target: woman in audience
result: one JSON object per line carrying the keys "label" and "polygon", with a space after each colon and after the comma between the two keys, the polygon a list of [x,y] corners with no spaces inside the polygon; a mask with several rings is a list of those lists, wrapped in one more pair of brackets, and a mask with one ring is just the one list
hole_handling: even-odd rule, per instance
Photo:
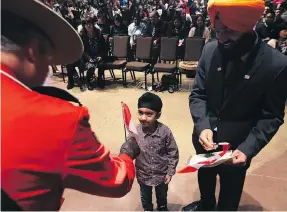
{"label": "woman in audience", "polygon": [[270,46],[278,50],[282,53],[286,55],[287,57],[287,22],[283,22],[277,26],[276,29],[276,30],[278,33],[277,39],[271,39],[268,43]]}
{"label": "woman in audience", "polygon": [[110,38],[109,38],[111,49],[113,49],[113,37],[115,36],[119,36],[128,35],[128,29],[126,25],[124,24],[123,23],[122,17],[118,14],[114,16],[114,25],[111,27]]}
{"label": "woman in audience", "polygon": [[130,41],[131,47],[135,46],[136,42],[136,36],[145,35],[147,35],[148,26],[146,22],[146,21],[143,20],[144,18],[143,10],[141,9],[139,9],[136,14],[135,21],[129,25],[128,30],[128,34],[130,37]]}
{"label": "woman in audience", "polygon": [[130,43],[131,51],[129,51],[129,60],[133,60],[136,48],[136,37],[139,36],[144,36],[148,35],[148,25],[147,21],[144,20],[144,14],[143,9],[138,9],[136,13],[136,14],[134,22],[129,25],[128,30],[128,34],[130,37]]}
{"label": "woman in audience", "polygon": [[173,28],[170,35],[172,37],[178,37],[181,41],[181,39],[185,39],[188,35],[188,30],[184,24],[183,19],[182,21],[181,17],[177,16],[177,18],[176,16],[173,22]]}
{"label": "woman in audience", "polygon": [[[106,58],[108,49],[104,38],[101,31],[97,28],[94,25],[94,23],[92,19],[85,19],[87,20],[83,20],[83,28],[82,35],[81,35],[84,46],[84,52],[82,58],[82,66],[81,71],[86,70],[87,70],[87,74],[86,78],[87,82],[87,86],[89,90],[93,90],[93,87],[91,82],[94,75],[95,69],[99,66],[100,68],[100,63],[104,62],[105,58]],[[102,88],[104,87],[103,76],[103,70],[99,68],[98,69],[98,85],[101,89]]]}
{"label": "woman in audience", "polygon": [[118,35],[128,35],[128,31],[127,26],[123,24],[122,18],[120,14],[119,16],[118,14],[114,16],[114,24],[111,28],[111,34],[110,32],[111,37]]}
{"label": "woman in audience", "polygon": [[181,58],[183,57],[184,51],[184,40],[188,35],[188,30],[184,24],[184,23],[181,17],[180,16],[176,16],[173,22],[173,28],[170,35],[172,37],[177,37],[179,38],[178,51],[178,57]]}
{"label": "woman in audience", "polygon": [[189,37],[197,37],[204,38],[207,43],[209,41],[210,33],[209,29],[205,26],[205,21],[203,16],[199,14],[196,18],[194,28],[193,26],[189,32],[188,38]]}

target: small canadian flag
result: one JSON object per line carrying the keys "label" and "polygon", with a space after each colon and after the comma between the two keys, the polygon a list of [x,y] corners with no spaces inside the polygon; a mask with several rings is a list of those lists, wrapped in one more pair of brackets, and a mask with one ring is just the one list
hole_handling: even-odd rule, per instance
{"label": "small canadian flag", "polygon": [[123,117],[125,126],[126,128],[129,132],[130,133],[134,135],[138,135],[138,133],[136,127],[136,126],[133,121],[131,115],[131,113],[128,106],[124,103],[122,102]]}
{"label": "small canadian flag", "polygon": [[219,165],[222,163],[223,163],[232,158],[232,151],[229,151],[230,147],[230,144],[225,142],[220,143],[218,145],[222,146],[222,149],[223,151],[218,152],[214,152],[210,157],[206,157],[206,154],[202,154],[196,155],[190,158],[187,165],[182,169],[176,172],[179,173],[186,173],[195,172],[199,169],[203,167],[211,167]]}

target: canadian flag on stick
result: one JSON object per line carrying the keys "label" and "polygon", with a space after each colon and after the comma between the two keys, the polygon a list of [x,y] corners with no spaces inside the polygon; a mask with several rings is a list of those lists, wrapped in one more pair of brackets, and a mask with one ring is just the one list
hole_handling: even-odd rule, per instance
{"label": "canadian flag on stick", "polygon": [[196,172],[199,168],[206,167],[212,167],[217,166],[223,163],[232,158],[232,151],[229,151],[230,147],[229,143],[219,143],[218,145],[222,146],[222,149],[223,151],[211,153],[209,154],[202,154],[196,155],[190,158],[188,162],[187,166],[177,172],[178,173],[185,173]]}
{"label": "canadian flag on stick", "polygon": [[126,104],[122,102],[122,107],[124,123],[125,127],[128,131],[130,133],[134,135],[138,135],[138,133],[136,127],[136,126],[133,121],[131,117],[131,114],[129,108]]}

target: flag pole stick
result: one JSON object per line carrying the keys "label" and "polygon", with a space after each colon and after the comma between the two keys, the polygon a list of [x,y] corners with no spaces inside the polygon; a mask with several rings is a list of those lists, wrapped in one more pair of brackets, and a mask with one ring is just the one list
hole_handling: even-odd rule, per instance
{"label": "flag pole stick", "polygon": [[121,102],[122,109],[123,121],[124,129],[125,141],[127,141],[126,128],[125,122],[125,118],[124,111],[123,102]]}

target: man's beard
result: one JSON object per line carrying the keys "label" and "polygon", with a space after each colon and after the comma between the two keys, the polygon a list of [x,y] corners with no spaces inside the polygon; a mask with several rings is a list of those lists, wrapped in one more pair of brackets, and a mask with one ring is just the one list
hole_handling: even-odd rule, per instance
{"label": "man's beard", "polygon": [[235,41],[233,40],[228,40],[228,41],[224,43],[220,43],[218,40],[218,47],[224,57],[226,57],[230,59],[243,56],[245,54],[251,50],[253,48],[255,40],[256,40],[256,34],[252,31],[253,32],[246,33],[242,35],[242,37]]}

